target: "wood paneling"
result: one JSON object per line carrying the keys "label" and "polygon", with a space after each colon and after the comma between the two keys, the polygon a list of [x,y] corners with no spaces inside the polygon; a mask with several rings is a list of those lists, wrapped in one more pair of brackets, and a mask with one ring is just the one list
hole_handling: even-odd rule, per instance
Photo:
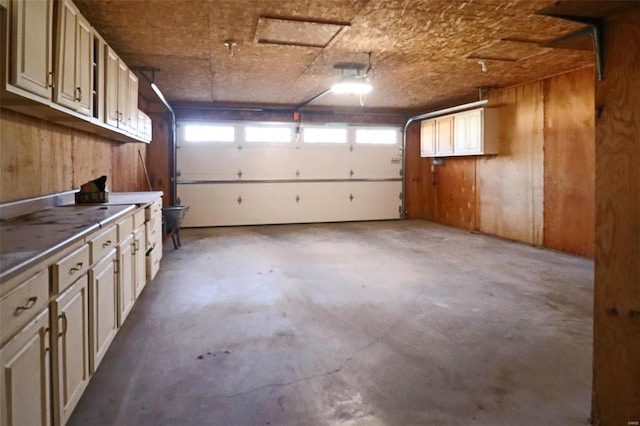
{"label": "wood paneling", "polygon": [[406,135],[405,168],[405,213],[407,218],[426,218],[426,210],[428,201],[427,186],[428,172],[430,165],[429,159],[420,157],[420,121],[409,124]]}
{"label": "wood paneling", "polygon": [[506,238],[537,245],[542,245],[543,227],[543,89],[542,81],[523,86],[491,93],[487,97],[492,105],[505,105],[501,110],[501,138],[504,142],[499,155],[491,157],[482,157],[478,159],[477,172],[478,227],[480,231]]}
{"label": "wood paneling", "polygon": [[109,139],[4,109],[0,109],[0,202],[4,202],[77,189],[82,184],[104,174],[108,177],[107,182],[111,191],[127,191],[144,190],[146,186],[137,153],[138,148],[145,155],[147,145],[134,143],[123,144]]}
{"label": "wood paneling", "polygon": [[640,9],[606,22],[605,80],[596,86],[596,107],[600,114],[596,119],[596,218],[594,340],[594,368],[592,416],[594,423],[602,426],[631,424],[640,420],[640,36]]}
{"label": "wood paneling", "polygon": [[428,171],[431,175],[431,185],[428,191],[433,199],[432,216],[433,220],[443,224],[471,230],[476,229],[476,157],[461,157],[459,158],[447,158],[443,165],[435,165]]}
{"label": "wood paneling", "polygon": [[544,246],[551,248],[593,258],[595,225],[595,131],[594,68],[588,68],[584,70],[551,78],[544,81],[544,107],[545,111],[544,146]]}
{"label": "wood paneling", "polygon": [[163,202],[165,206],[171,205],[172,195],[171,174],[170,163],[171,159],[169,143],[170,122],[166,113],[161,113],[155,112],[150,114],[153,123],[152,136],[152,141],[147,150],[146,166],[148,170],[150,181],[154,191],[160,190],[164,192]]}

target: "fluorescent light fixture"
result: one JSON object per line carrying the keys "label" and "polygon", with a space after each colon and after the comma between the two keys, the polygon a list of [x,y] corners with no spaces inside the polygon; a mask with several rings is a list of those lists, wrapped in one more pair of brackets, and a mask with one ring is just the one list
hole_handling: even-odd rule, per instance
{"label": "fluorescent light fixture", "polygon": [[159,88],[154,81],[151,83],[151,87],[160,100],[162,101],[164,105],[171,109],[168,102]]}
{"label": "fluorescent light fixture", "polygon": [[337,83],[332,86],[331,91],[337,94],[351,94],[364,95],[370,93],[372,90],[372,86],[367,78],[363,76],[344,76]]}

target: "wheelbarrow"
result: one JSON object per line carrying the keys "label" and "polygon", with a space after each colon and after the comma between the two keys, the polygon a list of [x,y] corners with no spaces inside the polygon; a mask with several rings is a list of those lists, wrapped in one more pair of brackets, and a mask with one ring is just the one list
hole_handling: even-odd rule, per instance
{"label": "wheelbarrow", "polygon": [[189,206],[171,206],[162,208],[163,222],[165,230],[165,238],[171,235],[174,247],[174,249],[178,249],[181,245],[179,232],[181,223],[185,215],[189,208]]}

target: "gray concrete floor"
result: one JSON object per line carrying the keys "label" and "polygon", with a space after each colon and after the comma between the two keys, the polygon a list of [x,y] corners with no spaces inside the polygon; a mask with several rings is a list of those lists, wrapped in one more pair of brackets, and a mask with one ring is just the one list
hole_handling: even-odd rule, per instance
{"label": "gray concrete floor", "polygon": [[68,424],[72,425],[560,425],[587,425],[590,407],[592,344],[593,264],[590,260],[415,220],[403,221],[182,230],[182,249],[167,244],[158,277],[149,283],[114,342]]}

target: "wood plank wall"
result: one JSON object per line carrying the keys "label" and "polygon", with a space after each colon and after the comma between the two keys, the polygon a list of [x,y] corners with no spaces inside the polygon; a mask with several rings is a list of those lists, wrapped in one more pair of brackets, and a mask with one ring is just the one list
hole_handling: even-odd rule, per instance
{"label": "wood plank wall", "polygon": [[596,219],[594,337],[594,367],[592,417],[594,424],[605,426],[636,424],[640,421],[640,25],[640,8],[606,22],[605,63],[605,80],[596,85],[596,107],[599,112],[596,122]]}
{"label": "wood plank wall", "polygon": [[593,67],[580,71],[551,78],[544,81],[544,205],[544,246],[589,257],[594,257],[595,219],[595,109],[594,90],[584,90],[595,85],[595,75]]}
{"label": "wood plank wall", "polygon": [[140,143],[122,143],[5,109],[0,109],[0,203],[76,189],[82,184],[102,175],[107,175],[107,181],[110,191],[134,191],[147,189],[138,151],[145,157],[147,145]]}
{"label": "wood plank wall", "polygon": [[501,106],[501,136],[503,144],[499,156],[448,158],[442,166],[433,166],[432,159],[419,158],[419,124],[412,125],[418,129],[407,133],[407,188],[406,212],[408,217],[421,218],[536,245],[545,246],[589,257],[593,257],[594,219],[594,118],[593,97],[594,89],[593,68],[587,68],[518,87],[491,92],[487,95],[490,105]]}

